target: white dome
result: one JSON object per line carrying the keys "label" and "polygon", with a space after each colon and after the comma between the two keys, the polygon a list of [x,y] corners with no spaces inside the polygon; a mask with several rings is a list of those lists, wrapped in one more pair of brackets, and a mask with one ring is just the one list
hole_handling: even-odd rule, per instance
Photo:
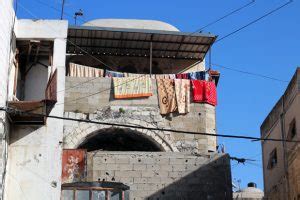
{"label": "white dome", "polygon": [[118,28],[137,29],[155,30],[172,31],[179,31],[179,29],[178,29],[172,25],[169,24],[161,21],[153,20],[148,20],[128,19],[96,19],[90,21],[83,24],[83,26],[94,26],[99,27],[114,28]]}
{"label": "white dome", "polygon": [[233,193],[233,197],[235,198],[239,198],[243,197],[241,198],[257,199],[262,199],[264,195],[264,192],[261,190],[257,188],[253,187],[249,187],[245,188],[239,191]]}

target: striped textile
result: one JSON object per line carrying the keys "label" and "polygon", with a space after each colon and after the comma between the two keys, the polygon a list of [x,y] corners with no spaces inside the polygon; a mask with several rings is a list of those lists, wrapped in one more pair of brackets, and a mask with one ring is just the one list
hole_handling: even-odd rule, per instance
{"label": "striped textile", "polygon": [[143,77],[139,78],[131,77],[125,77],[121,78],[117,77],[113,77],[114,93],[114,97],[117,99],[134,98],[147,97],[152,96],[152,82],[150,78]]}
{"label": "striped textile", "polygon": [[70,63],[69,66],[68,72],[68,76],[75,77],[103,77],[104,73],[104,70],[91,67],[77,64],[73,63]]}

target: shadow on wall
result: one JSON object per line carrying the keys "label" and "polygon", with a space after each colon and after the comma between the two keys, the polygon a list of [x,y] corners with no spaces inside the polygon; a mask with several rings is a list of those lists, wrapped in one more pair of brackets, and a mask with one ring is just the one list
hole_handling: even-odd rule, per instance
{"label": "shadow on wall", "polygon": [[146,198],[148,200],[173,200],[177,199],[184,200],[232,200],[232,186],[231,181],[230,160],[227,154],[218,158],[205,165],[201,167],[189,174],[174,182],[155,193],[151,195]]}
{"label": "shadow on wall", "polygon": [[[42,128],[44,127],[42,126],[16,126],[12,125],[11,128],[9,139],[9,145],[14,145],[12,144],[16,143],[23,138],[27,138],[26,137],[30,138],[30,134],[33,134],[31,133],[37,131]],[[42,134],[43,132],[44,131],[39,131],[39,134]]]}

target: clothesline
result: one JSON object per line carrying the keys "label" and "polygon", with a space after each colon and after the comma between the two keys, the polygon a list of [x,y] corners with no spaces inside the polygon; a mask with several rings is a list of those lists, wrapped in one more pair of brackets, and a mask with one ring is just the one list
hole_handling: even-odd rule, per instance
{"label": "clothesline", "polygon": [[[200,80],[178,79],[156,79],[157,82],[158,102],[161,114],[166,114],[178,111],[179,114],[185,114],[190,112],[191,95],[190,94],[192,90],[192,99],[194,103],[206,103],[215,106],[217,105],[217,100],[216,87],[214,82],[210,81]],[[137,79],[133,77],[113,77],[114,93],[115,100],[116,99],[147,98],[153,95],[152,88],[152,83],[151,78],[147,77],[142,77]]]}
{"label": "clothesline", "polygon": [[151,79],[156,79],[157,83],[158,99],[161,114],[166,114],[178,111],[179,114],[185,114],[190,112],[191,92],[192,90],[192,101],[195,103],[206,103],[215,106],[217,105],[217,99],[216,86],[218,79],[212,79],[212,76],[218,76],[220,72],[214,71],[202,71],[174,74],[155,74],[151,75],[147,74],[141,74],[121,72],[106,70],[104,74],[104,69],[98,69],[78,64],[70,63],[68,73],[69,76],[78,77],[108,77],[113,79],[114,89],[114,97],[117,99],[144,98],[152,96],[152,83]]}
{"label": "clothesline", "polygon": [[212,73],[214,74],[218,74],[218,72],[214,71],[200,71],[183,73],[175,74],[142,74],[134,73],[120,72],[108,70],[99,69],[88,66],[80,65],[81,64],[70,63],[69,66],[68,72],[68,76],[77,77],[111,77],[109,78],[118,77],[138,77],[142,76],[147,78],[156,79],[180,79],[201,80],[209,80],[209,78]]}

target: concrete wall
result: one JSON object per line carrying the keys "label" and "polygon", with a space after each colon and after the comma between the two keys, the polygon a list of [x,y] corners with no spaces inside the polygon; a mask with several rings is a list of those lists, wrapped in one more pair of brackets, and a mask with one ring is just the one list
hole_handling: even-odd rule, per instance
{"label": "concrete wall", "polygon": [[230,161],[228,155],[210,155],[194,156],[190,154],[179,153],[169,152],[171,153],[161,152],[157,153],[135,152],[103,152],[99,151],[88,153],[88,174],[87,181],[96,181],[101,180],[122,182],[130,187],[130,199],[134,200],[147,199],[151,200],[168,199],[186,199],[191,200],[195,199],[199,200],[214,199],[222,199],[227,200],[232,199],[230,165]]}
{"label": "concrete wall", "polygon": [[[127,124],[132,122],[133,124],[140,125],[139,123],[135,123],[132,119],[141,119],[146,122],[145,126],[152,126],[162,128],[169,128],[177,130],[183,130],[216,134],[215,123],[215,107],[208,104],[191,103],[191,112],[185,115],[173,114],[165,116],[160,115],[159,111],[156,82],[153,79],[153,97],[139,99],[119,100],[114,99],[113,95],[111,78],[88,78],[66,77],[65,112],[82,113],[89,116],[88,119],[97,119],[97,114],[102,113],[110,107],[109,112],[114,113],[119,113],[119,108],[123,108],[125,110],[125,114],[119,119],[109,117],[102,120]],[[216,138],[202,135],[191,135],[179,133],[168,133],[172,145],[176,147],[180,151],[189,152],[200,151],[198,152],[216,151]],[[80,130],[80,123],[70,122],[72,125],[64,123],[67,131],[64,132],[65,139],[73,135],[72,138],[85,137],[93,131],[95,131],[92,127],[90,133],[86,133],[87,129]],[[66,146],[71,146],[67,144],[72,141],[66,141]],[[84,97],[91,95],[88,99]],[[122,121],[123,118],[128,119]],[[164,138],[165,133],[162,133]],[[99,93],[95,95],[90,94]],[[91,115],[96,114],[94,117]],[[94,79],[91,81],[87,80]]]}
{"label": "concrete wall", "polygon": [[[12,57],[12,32],[14,24],[14,19],[13,0],[2,0],[0,3],[0,59],[0,107],[6,106],[7,97],[8,81],[11,63],[10,61]],[[3,187],[4,189],[3,183],[3,179],[5,175],[4,170],[6,165],[7,143],[7,138],[9,127],[8,121],[5,113],[6,112],[0,111],[0,175],[0,199],[2,199]]]}
{"label": "concrete wall", "polygon": [[[296,143],[291,143],[287,142],[284,150],[283,142],[274,142],[266,141],[262,143],[262,144],[264,179],[265,195],[268,199],[297,199],[300,194],[300,174],[299,170],[300,164],[300,145]],[[300,140],[300,69],[299,67],[289,84],[285,92],[264,121],[261,127],[261,131],[262,137],[269,138],[285,139],[292,140],[289,138],[290,124],[294,119],[296,122],[296,135],[293,140]],[[276,148],[277,152],[278,164],[272,169],[267,169],[267,167],[271,151]],[[286,170],[284,165],[285,159],[287,163]],[[283,126],[281,126],[281,120],[283,121]],[[281,115],[282,119],[279,119]]]}
{"label": "concrete wall", "polygon": [[[25,90],[24,94],[25,94],[24,100],[28,101],[31,100],[40,100],[45,99],[45,91],[47,86],[48,80],[50,76],[51,70],[50,65],[47,69],[46,67],[42,65],[37,63],[29,70],[25,78]],[[42,59],[38,62],[40,62],[46,65],[48,64],[48,59]],[[27,69],[31,66],[32,62],[25,68]]]}
{"label": "concrete wall", "polygon": [[[61,120],[48,118],[46,126],[32,126],[26,125],[12,126],[10,131],[8,161],[6,181],[6,199],[29,199],[33,200],[48,199],[60,199],[61,158],[62,150],[61,142],[63,138],[63,121]],[[54,41],[53,68],[54,66],[58,71],[57,91],[64,90],[65,78],[65,57],[66,45],[67,25],[66,21],[26,21],[25,25],[21,20],[18,29],[18,34],[21,38],[42,39]],[[63,116],[63,106],[59,105],[64,103],[64,91],[57,94],[58,102],[49,115]],[[50,31],[48,27],[55,27],[55,29],[59,29],[61,34],[57,34],[54,30]],[[45,30],[47,33],[40,34],[40,30]]]}

